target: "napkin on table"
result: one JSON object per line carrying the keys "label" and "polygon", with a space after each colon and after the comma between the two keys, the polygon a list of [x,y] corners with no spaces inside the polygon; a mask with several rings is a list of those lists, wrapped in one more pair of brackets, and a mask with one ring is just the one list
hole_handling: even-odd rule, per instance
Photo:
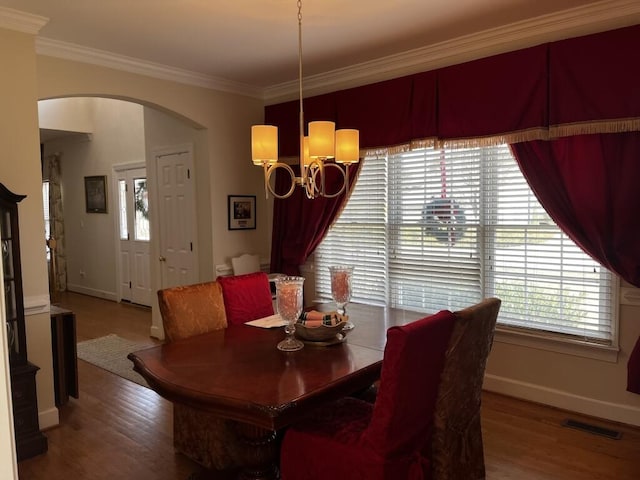
{"label": "napkin on table", "polygon": [[245,323],[245,325],[249,325],[258,327],[263,328],[275,328],[285,326],[288,322],[284,321],[280,315],[276,313],[276,314],[251,321]]}

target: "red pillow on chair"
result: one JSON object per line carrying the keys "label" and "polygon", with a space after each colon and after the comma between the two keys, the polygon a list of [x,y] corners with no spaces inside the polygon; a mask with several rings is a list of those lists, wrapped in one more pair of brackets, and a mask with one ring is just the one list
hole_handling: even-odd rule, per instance
{"label": "red pillow on chair", "polygon": [[218,277],[217,280],[220,284],[222,288],[227,320],[229,324],[242,324],[246,322],[274,314],[271,291],[267,274],[262,271],[243,275],[223,277]]}

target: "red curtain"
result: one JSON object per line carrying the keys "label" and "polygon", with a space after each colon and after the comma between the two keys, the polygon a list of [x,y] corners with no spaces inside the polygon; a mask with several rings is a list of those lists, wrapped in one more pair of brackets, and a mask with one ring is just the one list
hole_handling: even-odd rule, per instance
{"label": "red curtain", "polygon": [[[308,257],[322,240],[344,205],[350,194],[358,174],[361,163],[349,166],[349,188],[335,198],[322,197],[311,200],[307,198],[304,189],[297,187],[290,198],[284,199],[274,199],[274,210],[271,257],[271,271],[291,275],[300,275],[300,265],[305,263]],[[343,180],[342,175],[334,168],[325,168],[325,184],[326,192],[330,194],[338,191]],[[275,191],[279,194],[283,194],[288,191],[290,183],[290,175],[283,169],[277,169]],[[293,171],[299,171],[298,167]]]}
{"label": "red curtain", "polygon": [[574,136],[550,141],[536,141],[513,144],[512,149],[523,173],[543,206],[561,228],[584,250],[603,265],[634,285],[640,287],[640,229],[638,225],[638,213],[640,209],[640,196],[638,190],[640,175],[640,132]]}
{"label": "red curtain", "polygon": [[[573,136],[550,141],[536,141],[513,144],[512,149],[523,173],[544,208],[567,235],[592,257],[630,283],[640,288],[640,229],[638,225],[638,213],[640,209],[640,196],[638,192],[640,177],[640,132]],[[628,390],[640,394],[640,338],[628,363]]]}

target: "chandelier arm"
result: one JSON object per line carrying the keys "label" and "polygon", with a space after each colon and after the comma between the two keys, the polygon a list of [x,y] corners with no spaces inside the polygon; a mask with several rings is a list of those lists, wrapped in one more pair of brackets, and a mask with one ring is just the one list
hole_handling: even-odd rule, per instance
{"label": "chandelier arm", "polygon": [[[295,174],[293,170],[289,165],[285,163],[278,162],[271,164],[265,164],[265,189],[272,194],[276,198],[281,199],[285,199],[289,197],[294,193],[295,187],[297,183]],[[273,189],[271,185],[270,178],[273,173],[277,168],[283,168],[289,172],[291,179],[291,184],[290,188],[286,194],[282,195],[277,194]],[[267,197],[268,199],[268,192]]]}
{"label": "chandelier arm", "polygon": [[[349,166],[345,165],[345,171],[338,164],[332,163],[327,163],[324,167],[325,169],[331,167],[335,168],[342,174],[343,178],[342,185],[338,192],[331,194],[327,194],[325,191],[322,195],[327,198],[334,198],[338,196],[344,192],[347,189],[348,175],[346,172]],[[322,181],[324,181],[324,170],[323,175]]]}
{"label": "chandelier arm", "polygon": [[323,195],[323,190],[318,185],[317,177],[320,175],[320,181],[322,182],[324,173],[322,160],[313,159],[307,167],[307,175],[304,181],[304,185],[307,197],[310,199],[314,199]]}

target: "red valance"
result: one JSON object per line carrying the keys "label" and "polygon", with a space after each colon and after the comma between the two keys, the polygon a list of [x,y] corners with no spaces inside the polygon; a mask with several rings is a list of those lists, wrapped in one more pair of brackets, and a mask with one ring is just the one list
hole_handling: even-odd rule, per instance
{"label": "red valance", "polygon": [[[440,69],[304,99],[305,122],[321,119],[335,121],[337,128],[356,128],[360,130],[362,150],[384,147],[407,147],[434,139],[449,145],[473,140],[476,144],[489,137],[493,143],[552,138],[583,133],[607,133],[640,130],[640,28],[640,24],[612,31],[550,43]],[[265,122],[279,127],[280,156],[297,156],[299,148],[298,101],[294,101],[265,107]]]}
{"label": "red valance", "polygon": [[385,147],[406,143],[412,140],[436,136],[435,95],[436,76],[432,71],[418,76],[409,76],[336,92],[337,106],[337,124],[342,128],[356,128],[360,130],[360,144],[366,148]]}
{"label": "red valance", "polygon": [[640,45],[640,26],[625,28],[567,40],[551,44],[549,49],[550,121],[551,133],[553,137],[594,133],[616,133],[640,129]]}
{"label": "red valance", "polygon": [[508,140],[515,141],[539,139],[545,135],[547,120],[547,45],[503,54],[441,69],[438,73],[438,138],[451,142],[455,140],[475,137],[518,136]]}

